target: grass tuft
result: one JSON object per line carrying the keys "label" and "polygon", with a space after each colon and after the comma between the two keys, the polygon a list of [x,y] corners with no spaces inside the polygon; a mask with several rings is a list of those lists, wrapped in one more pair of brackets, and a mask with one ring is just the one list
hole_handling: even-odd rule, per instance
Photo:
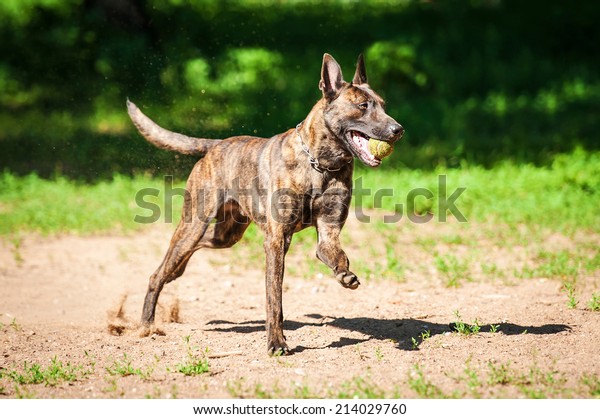
{"label": "grass tuft", "polygon": [[458,310],[454,310],[454,314],[458,320],[450,325],[452,330],[461,335],[468,336],[474,335],[479,333],[481,329],[481,325],[480,325],[478,320],[476,318],[473,322],[473,324],[468,324],[463,322],[460,314]]}
{"label": "grass tuft", "polygon": [[154,366],[149,366],[145,371],[140,368],[133,367],[131,360],[125,352],[121,359],[113,360],[113,362],[110,366],[106,367],[106,371],[112,376],[118,376],[125,377],[129,376],[134,375],[138,376],[144,380],[149,380],[154,370]]}
{"label": "grass tuft", "polygon": [[588,302],[587,306],[589,310],[594,311],[600,311],[600,293],[593,293],[591,298]]}
{"label": "grass tuft", "polygon": [[208,349],[203,356],[199,356],[194,353],[199,348],[193,347],[190,343],[190,335],[184,337],[184,341],[186,345],[187,352],[187,356],[185,361],[176,365],[175,370],[187,376],[194,376],[202,374],[209,372],[209,366],[208,359],[206,355]]}
{"label": "grass tuft", "polygon": [[66,365],[56,357],[52,357],[50,364],[46,367],[36,363],[31,364],[24,362],[23,368],[19,370],[0,370],[0,378],[6,377],[18,385],[43,384],[47,386],[56,386],[64,382],[70,383],[81,379],[90,374],[90,370],[81,365],[73,365],[67,362]]}

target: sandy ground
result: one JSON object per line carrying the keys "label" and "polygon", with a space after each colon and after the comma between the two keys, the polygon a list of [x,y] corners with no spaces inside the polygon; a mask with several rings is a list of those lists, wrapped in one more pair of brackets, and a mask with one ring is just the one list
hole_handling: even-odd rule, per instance
{"label": "sandy ground", "polygon": [[[264,282],[260,262],[244,264],[244,249],[196,252],[182,278],[166,286],[160,299],[160,334],[142,338],[133,330],[140,314],[148,277],[157,266],[170,238],[171,226],[152,226],[131,235],[81,237],[68,235],[50,238],[25,236],[18,250],[7,240],[0,247],[0,397],[85,398],[126,398],[319,397],[358,396],[393,397],[597,397],[600,368],[600,314],[583,308],[569,309],[560,281],[541,278],[513,281],[471,281],[451,289],[432,276],[408,270],[405,282],[381,278],[361,278],[362,284],[356,291],[341,288],[332,277],[318,273],[308,279],[287,273],[284,294],[285,334],[294,354],[284,357],[267,357],[264,324]],[[37,363],[45,369],[53,360],[75,368],[76,379],[38,384],[20,384],[14,375]],[[457,320],[456,309],[466,322],[477,319],[482,328],[471,337],[451,332],[449,324]],[[177,371],[179,366],[207,356],[209,372],[189,377]],[[349,254],[361,252],[361,241],[370,232],[350,221],[351,241]],[[435,226],[406,231],[398,242],[414,247],[411,231],[424,238]],[[313,250],[308,254],[293,254],[288,265],[299,257],[314,258]],[[129,366],[132,373],[118,372],[118,367]],[[499,250],[499,264],[509,263]]]}

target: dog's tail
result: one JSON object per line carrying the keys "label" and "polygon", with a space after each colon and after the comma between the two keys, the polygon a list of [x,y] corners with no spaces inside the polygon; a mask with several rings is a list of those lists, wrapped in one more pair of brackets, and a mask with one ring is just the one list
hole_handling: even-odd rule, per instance
{"label": "dog's tail", "polygon": [[210,147],[214,145],[221,140],[214,140],[201,138],[191,137],[164,129],[158,125],[145,115],[141,111],[135,104],[127,100],[128,113],[134,124],[142,135],[152,144],[160,148],[178,152],[183,154],[201,156],[205,155]]}

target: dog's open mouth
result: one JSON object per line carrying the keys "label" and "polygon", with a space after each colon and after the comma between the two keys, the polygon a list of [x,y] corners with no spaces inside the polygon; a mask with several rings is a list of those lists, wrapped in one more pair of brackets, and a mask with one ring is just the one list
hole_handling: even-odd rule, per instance
{"label": "dog's open mouth", "polygon": [[346,132],[346,138],[349,145],[354,155],[367,165],[371,167],[376,167],[381,164],[381,160],[375,157],[369,150],[368,143],[369,145],[369,136],[363,133],[358,131],[351,130]]}

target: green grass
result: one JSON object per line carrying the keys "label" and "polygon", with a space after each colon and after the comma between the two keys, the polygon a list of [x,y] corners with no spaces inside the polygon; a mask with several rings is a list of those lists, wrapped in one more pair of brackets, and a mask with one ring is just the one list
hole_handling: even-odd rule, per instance
{"label": "green grass", "polygon": [[481,326],[476,318],[473,322],[473,324],[468,324],[463,322],[460,314],[457,309],[454,313],[457,319],[452,325],[453,331],[457,333],[465,336],[469,336],[478,334],[481,330]]}
{"label": "green grass", "polygon": [[458,287],[462,284],[463,280],[470,280],[470,268],[468,262],[460,259],[453,255],[437,255],[434,260],[436,268],[445,280],[445,285],[448,287]]}
{"label": "green grass", "polygon": [[154,370],[153,366],[150,366],[144,370],[134,367],[130,358],[125,352],[121,359],[112,360],[112,364],[105,368],[108,373],[112,376],[118,376],[125,377],[135,375],[145,380],[149,380]]}
{"label": "green grass", "polygon": [[600,381],[597,375],[584,374],[578,379],[569,384],[566,375],[555,371],[551,366],[541,368],[535,362],[527,367],[516,368],[512,366],[510,361],[505,363],[499,363],[495,361],[488,361],[487,365],[473,363],[470,357],[465,362],[464,370],[457,372],[448,371],[444,374],[453,379],[455,383],[452,387],[452,393],[447,393],[424,373],[420,365],[413,365],[407,380],[407,386],[421,398],[478,398],[482,397],[487,398],[523,397],[532,399],[537,398],[571,398],[576,394],[585,397],[600,397]]}
{"label": "green grass", "polygon": [[488,372],[487,383],[490,385],[505,385],[510,384],[513,380],[513,376],[512,372],[510,368],[510,362],[503,364],[499,364],[489,361],[488,364]]}
{"label": "green grass", "polygon": [[193,358],[194,359],[189,359],[183,363],[177,365],[176,368],[177,371],[187,376],[194,376],[202,374],[209,372],[209,367],[207,359]]}
{"label": "green grass", "polygon": [[74,365],[68,362],[64,363],[54,356],[49,365],[45,367],[37,363],[30,364],[25,361],[21,369],[4,370],[0,370],[0,378],[8,378],[18,385],[41,384],[48,386],[56,386],[65,382],[70,383],[80,380],[90,374],[91,370],[81,365]]}
{"label": "green grass", "polygon": [[408,384],[409,388],[415,392],[420,398],[444,398],[445,396],[438,386],[437,386],[425,377],[423,371],[419,365],[414,365],[409,375],[408,380]]}
{"label": "green grass", "polygon": [[[161,181],[142,176],[131,178],[117,175],[110,181],[104,181],[94,184],[83,184],[61,177],[50,180],[41,179],[34,174],[23,177],[18,177],[6,172],[0,175],[0,214],[2,218],[0,225],[0,235],[17,235],[22,232],[31,231],[47,234],[63,232],[92,233],[114,230],[127,231],[140,227],[142,225],[134,222],[134,217],[147,215],[148,211],[136,206],[135,197],[137,192],[147,187],[160,187]],[[179,210],[180,205],[174,205],[174,209]]]}
{"label": "green grass", "polygon": [[[391,174],[383,168],[379,170],[358,169],[355,177],[363,176],[363,185],[374,190],[378,188],[393,188],[394,198],[385,198],[379,207],[392,212],[396,203],[406,204],[407,193],[414,188],[426,188],[434,193],[429,210],[436,220],[442,215],[439,211],[440,196],[449,196],[459,187],[467,188],[455,201],[456,206],[468,221],[479,222],[488,221],[512,225],[524,224],[559,231],[573,232],[582,229],[600,232],[600,222],[597,208],[600,204],[600,152],[591,153],[578,149],[571,153],[557,156],[549,167],[538,167],[531,165],[519,165],[506,161],[491,169],[465,164],[461,168],[451,169],[441,167],[434,171],[404,170]],[[440,186],[438,177],[441,173],[446,175],[446,195]],[[371,198],[363,197],[363,206],[370,207],[376,205]]]}
{"label": "green grass", "polygon": [[421,341],[419,343],[418,338],[412,337],[411,338],[411,345],[412,343],[411,349],[413,350],[417,350],[420,344],[421,344],[431,337],[431,332],[428,330],[426,330],[420,334],[419,337]]}
{"label": "green grass", "polygon": [[[501,223],[512,226],[525,225],[569,233],[582,230],[600,232],[600,216],[597,209],[600,205],[600,154],[577,150],[570,154],[558,156],[550,166],[540,167],[504,162],[491,169],[466,165],[461,168],[450,169],[442,167],[432,171],[414,170],[387,170],[384,165],[380,170],[368,170],[357,164],[355,179],[360,178],[364,188],[372,189],[369,196],[355,197],[354,202],[368,208],[378,206],[391,215],[397,204],[403,204],[405,219],[408,193],[415,188],[424,188],[433,192],[433,198],[416,205],[416,211],[422,214],[431,213],[436,220],[445,215],[451,221],[452,215],[440,212],[440,196],[449,196],[458,188],[467,188],[455,201],[456,206],[468,221]],[[160,222],[165,222],[164,199],[166,186],[163,179],[139,175],[132,177],[115,175],[112,180],[90,184],[78,182],[59,176],[51,180],[42,179],[34,174],[19,177],[5,171],[0,177],[0,235],[17,235],[22,232],[33,231],[45,234],[72,232],[85,234],[113,230],[129,231],[141,227],[134,220],[135,216],[148,217],[151,211],[136,204],[136,193],[145,188],[153,188],[161,193],[158,197],[146,196],[143,201],[159,205],[161,211]],[[176,195],[172,200],[172,213],[169,221],[178,221],[182,198]],[[384,198],[378,203],[373,200],[376,190],[389,187],[395,196]],[[460,236],[450,235],[442,238],[442,242],[452,245],[467,244]],[[394,272],[400,265],[386,254],[385,263],[388,272]],[[446,176],[446,194],[439,182],[440,173]],[[173,187],[179,188],[185,184],[179,180]],[[375,226],[378,220],[373,217],[371,221]]]}
{"label": "green grass", "polygon": [[564,279],[575,278],[580,270],[591,272],[600,269],[599,260],[600,251],[592,258],[580,253],[562,250],[558,252],[540,251],[536,258],[537,266],[531,267],[525,267],[518,275],[523,278],[537,278],[542,277],[556,279]]}
{"label": "green grass", "polygon": [[587,306],[589,310],[594,311],[600,311],[600,293],[593,293],[591,298],[588,302]]}
{"label": "green grass", "polygon": [[208,359],[206,355],[207,349],[204,355],[198,355],[194,353],[199,349],[191,345],[190,340],[190,335],[184,337],[184,341],[186,345],[187,352],[187,356],[184,362],[180,363],[175,366],[176,371],[183,374],[187,376],[194,376],[202,374],[209,372],[209,366]]}
{"label": "green grass", "polygon": [[600,378],[597,376],[585,374],[581,379],[581,383],[588,389],[589,395],[596,398],[600,398]]}

